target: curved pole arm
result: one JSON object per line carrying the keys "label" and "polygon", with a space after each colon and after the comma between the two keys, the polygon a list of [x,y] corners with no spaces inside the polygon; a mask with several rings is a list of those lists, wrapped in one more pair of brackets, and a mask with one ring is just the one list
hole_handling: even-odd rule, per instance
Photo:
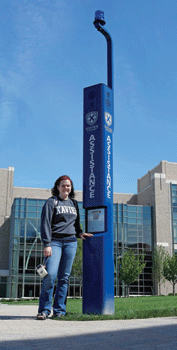
{"label": "curved pole arm", "polygon": [[112,40],[110,34],[104,29],[103,28],[100,24],[100,22],[95,20],[94,23],[95,28],[102,33],[105,37],[107,41],[107,83],[108,87],[112,89],[113,91],[113,71],[112,54]]}

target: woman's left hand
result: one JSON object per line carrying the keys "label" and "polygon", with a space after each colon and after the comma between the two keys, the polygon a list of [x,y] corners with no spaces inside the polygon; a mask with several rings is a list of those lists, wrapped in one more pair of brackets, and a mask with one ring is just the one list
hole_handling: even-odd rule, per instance
{"label": "woman's left hand", "polygon": [[89,237],[92,237],[94,235],[90,233],[80,233],[79,236],[81,239],[85,240]]}

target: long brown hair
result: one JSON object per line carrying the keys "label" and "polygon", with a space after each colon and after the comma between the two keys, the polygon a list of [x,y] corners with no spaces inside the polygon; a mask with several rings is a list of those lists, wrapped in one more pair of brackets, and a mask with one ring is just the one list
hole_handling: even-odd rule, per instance
{"label": "long brown hair", "polygon": [[65,175],[61,176],[55,181],[54,187],[51,190],[53,196],[58,196],[59,194],[58,188],[57,187],[61,184],[59,183],[63,180],[69,180],[71,183],[71,191],[69,195],[69,198],[74,198],[75,196],[74,188],[73,183],[69,176]]}

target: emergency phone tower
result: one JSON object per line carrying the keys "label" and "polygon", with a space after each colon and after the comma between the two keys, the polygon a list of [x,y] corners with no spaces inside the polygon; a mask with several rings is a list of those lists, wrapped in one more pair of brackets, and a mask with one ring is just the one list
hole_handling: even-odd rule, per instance
{"label": "emergency phone tower", "polygon": [[102,27],[106,24],[103,11],[95,11],[94,27],[105,36],[107,43],[107,85],[103,84],[99,84],[84,88],[84,127],[83,182],[83,205],[85,209],[86,217],[86,232],[90,232],[94,235],[83,242],[83,313],[104,314],[114,314],[114,271],[113,248],[113,141],[112,136],[114,128],[113,86],[112,44],[110,34]]}

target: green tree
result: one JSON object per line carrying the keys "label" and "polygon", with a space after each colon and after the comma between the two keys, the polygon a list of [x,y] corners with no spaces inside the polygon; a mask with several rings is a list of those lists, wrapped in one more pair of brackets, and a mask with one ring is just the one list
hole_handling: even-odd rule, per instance
{"label": "green tree", "polygon": [[168,252],[167,253],[164,260],[163,267],[163,271],[165,279],[169,281],[173,286],[173,295],[175,295],[175,285],[177,282],[177,258],[174,253],[171,257]]}
{"label": "green tree", "polygon": [[127,286],[127,295],[129,298],[129,290],[130,284],[131,284],[138,279],[138,277],[142,272],[146,264],[145,262],[144,264],[144,254],[135,255],[132,251],[133,250],[128,250],[130,251],[125,252],[122,257],[122,260],[119,259],[120,271],[119,279],[124,282]]}
{"label": "green tree", "polygon": [[164,279],[163,265],[166,254],[165,248],[161,245],[159,246],[157,246],[153,253],[153,260],[152,271],[153,279],[154,283],[158,283],[158,295],[161,295],[161,284],[164,282],[165,278]]}
{"label": "green tree", "polygon": [[82,239],[78,239],[77,243],[78,243],[76,255],[73,263],[72,270],[71,274],[77,276],[82,276]]}

